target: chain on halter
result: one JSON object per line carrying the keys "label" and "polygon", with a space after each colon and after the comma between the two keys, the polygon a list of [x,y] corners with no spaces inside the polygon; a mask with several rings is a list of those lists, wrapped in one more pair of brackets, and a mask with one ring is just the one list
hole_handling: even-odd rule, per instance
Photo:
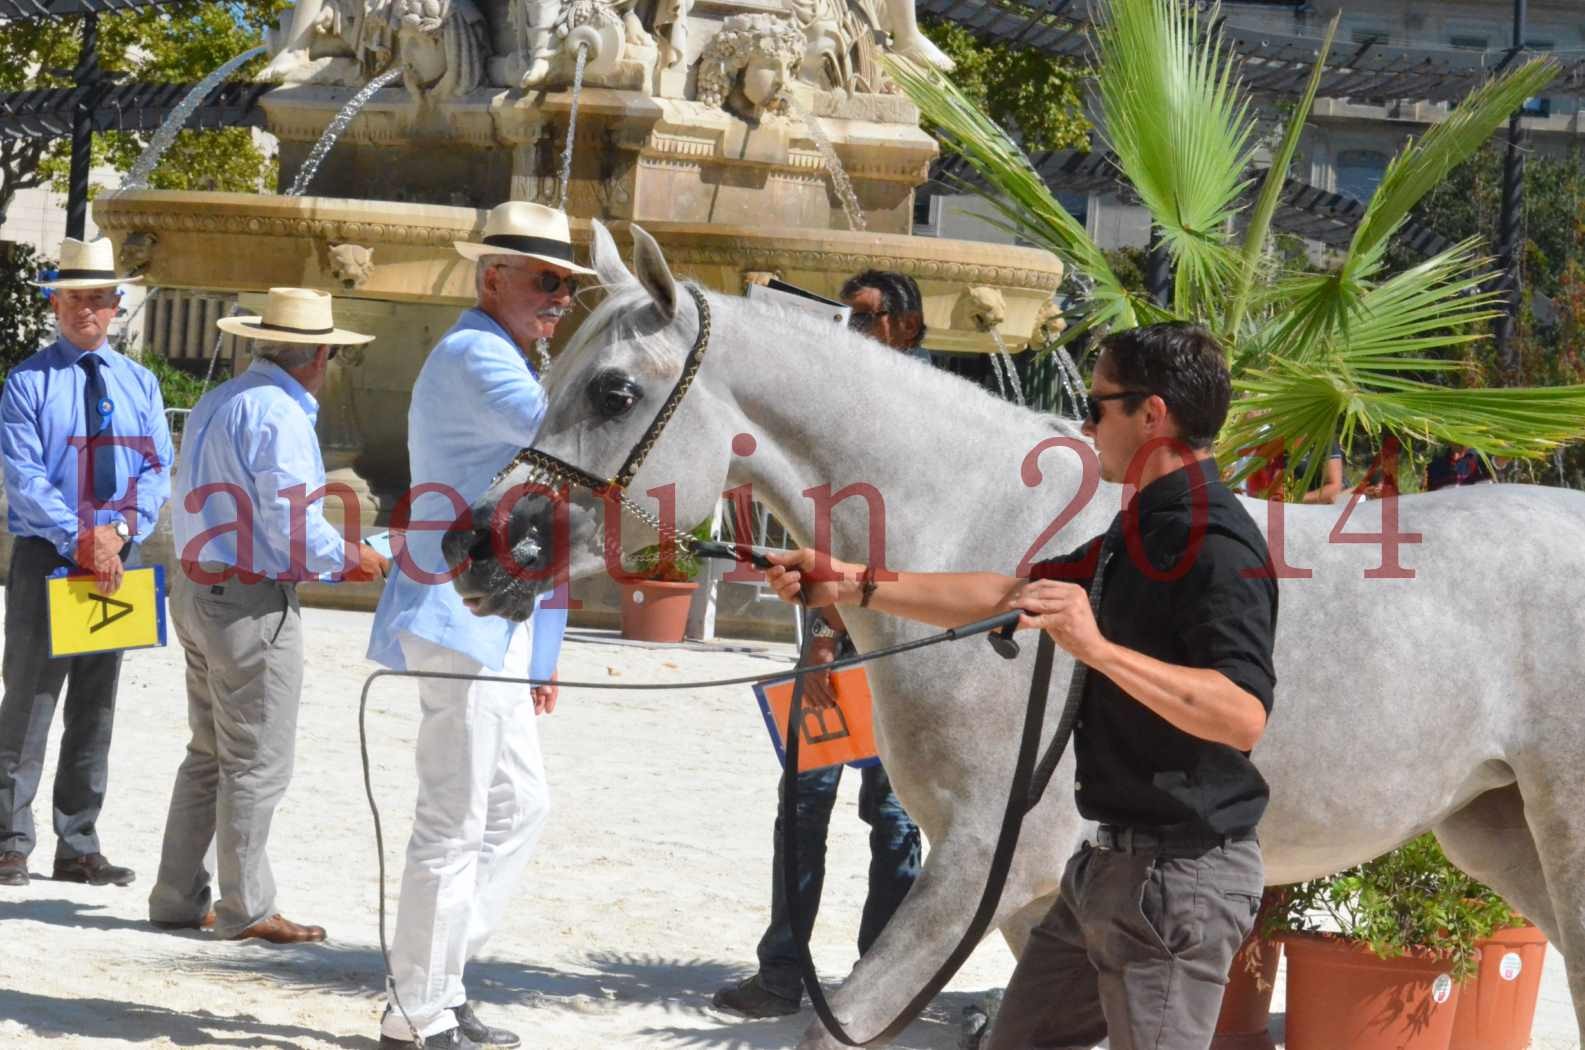
{"label": "chain on halter", "polygon": [[666,529],[655,515],[632,500],[626,491],[690,388],[699,371],[710,340],[711,316],[705,296],[695,285],[684,285],[696,303],[699,321],[698,334],[685,359],[681,374],[656,415],[615,476],[603,480],[593,474],[533,447],[522,449],[491,481],[492,488],[515,470],[526,468],[526,483],[542,485],[551,489],[565,485],[585,488],[599,498],[614,502],[633,517],[656,531],[664,542],[669,539],[683,554],[693,551],[692,536],[679,536],[675,528]]}

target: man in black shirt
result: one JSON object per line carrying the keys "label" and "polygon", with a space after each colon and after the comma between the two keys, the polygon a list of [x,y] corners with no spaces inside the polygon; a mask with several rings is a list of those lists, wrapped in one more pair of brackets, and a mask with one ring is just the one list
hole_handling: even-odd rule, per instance
{"label": "man in black shirt", "polygon": [[815,552],[782,555],[768,576],[782,598],[819,605],[854,604],[944,627],[1020,608],[1023,627],[1043,629],[1085,669],[1075,736],[1077,806],[1099,828],[1067,865],[1056,904],[1030,935],[990,1035],[989,1050],[1081,1050],[1107,1038],[1113,1050],[1205,1050],[1210,1044],[1231,959],[1253,923],[1264,879],[1255,829],[1268,799],[1268,787],[1249,757],[1272,707],[1277,589],[1263,535],[1220,479],[1211,447],[1228,411],[1230,384],[1223,352],[1204,328],[1174,322],[1131,330],[1106,338],[1095,368],[1086,433],[1093,438],[1105,480],[1125,483],[1124,507],[1104,534],[1067,555],[1034,565],[1029,581],[990,573],[902,573],[880,583],[866,567],[833,561],[839,579],[806,580]]}

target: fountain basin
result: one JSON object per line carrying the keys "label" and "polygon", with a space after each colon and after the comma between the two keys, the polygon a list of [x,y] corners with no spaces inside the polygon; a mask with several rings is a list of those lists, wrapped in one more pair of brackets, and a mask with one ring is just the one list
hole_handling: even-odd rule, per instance
{"label": "fountain basin", "polygon": [[[238,294],[243,308],[257,307],[266,288],[285,285],[321,288],[338,295],[337,323],[378,336],[374,345],[342,354],[332,383],[321,394],[320,432],[342,446],[362,448],[352,464],[380,498],[407,488],[406,415],[410,388],[429,349],[474,298],[473,267],[454,252],[452,243],[481,236],[486,212],[472,208],[354,199],[138,190],[95,202],[95,222],[121,248],[133,239],[145,279],[152,286]],[[907,272],[920,283],[932,350],[989,352],[997,348],[991,333],[981,329],[988,303],[1001,319],[995,330],[1013,353],[1026,346],[1062,276],[1061,264],[1047,252],[1029,248],[846,230],[643,221],[678,273],[717,291],[740,295],[745,285],[768,274],[834,298],[847,277],[869,268]],[[591,233],[588,220],[573,219],[573,238],[585,249]],[[627,244],[624,221],[611,223],[619,244]],[[576,317],[562,327],[562,338],[576,328]]]}

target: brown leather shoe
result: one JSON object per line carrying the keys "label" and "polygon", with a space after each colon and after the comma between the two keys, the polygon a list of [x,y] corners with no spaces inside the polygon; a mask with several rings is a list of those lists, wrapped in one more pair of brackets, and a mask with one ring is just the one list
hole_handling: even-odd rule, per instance
{"label": "brown leather shoe", "polygon": [[134,881],[135,875],[132,869],[114,865],[101,853],[94,853],[72,858],[55,858],[53,876],[55,880],[101,885],[112,884],[125,887]]}
{"label": "brown leather shoe", "polygon": [[253,924],[231,939],[240,940],[253,938],[260,939],[276,944],[290,944],[316,942],[323,942],[326,938],[326,932],[322,927],[301,925],[277,914]]}
{"label": "brown leather shoe", "polygon": [[217,922],[215,912],[211,910],[201,917],[196,919],[181,921],[167,921],[151,920],[152,925],[163,930],[212,930]]}
{"label": "brown leather shoe", "polygon": [[16,851],[6,851],[0,854],[0,885],[20,886],[27,885],[30,879],[26,854]]}

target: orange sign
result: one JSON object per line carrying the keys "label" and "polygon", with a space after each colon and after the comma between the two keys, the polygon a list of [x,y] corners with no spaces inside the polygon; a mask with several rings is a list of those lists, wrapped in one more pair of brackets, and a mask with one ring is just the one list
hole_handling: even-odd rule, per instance
{"label": "orange sign", "polygon": [[[872,723],[872,697],[863,667],[852,667],[832,673],[832,680],[837,706],[827,709],[811,707],[806,694],[803,700],[798,764],[800,773],[841,764],[868,765],[878,762]],[[754,689],[779,759],[785,767],[786,728],[794,681],[790,679],[757,685]]]}

